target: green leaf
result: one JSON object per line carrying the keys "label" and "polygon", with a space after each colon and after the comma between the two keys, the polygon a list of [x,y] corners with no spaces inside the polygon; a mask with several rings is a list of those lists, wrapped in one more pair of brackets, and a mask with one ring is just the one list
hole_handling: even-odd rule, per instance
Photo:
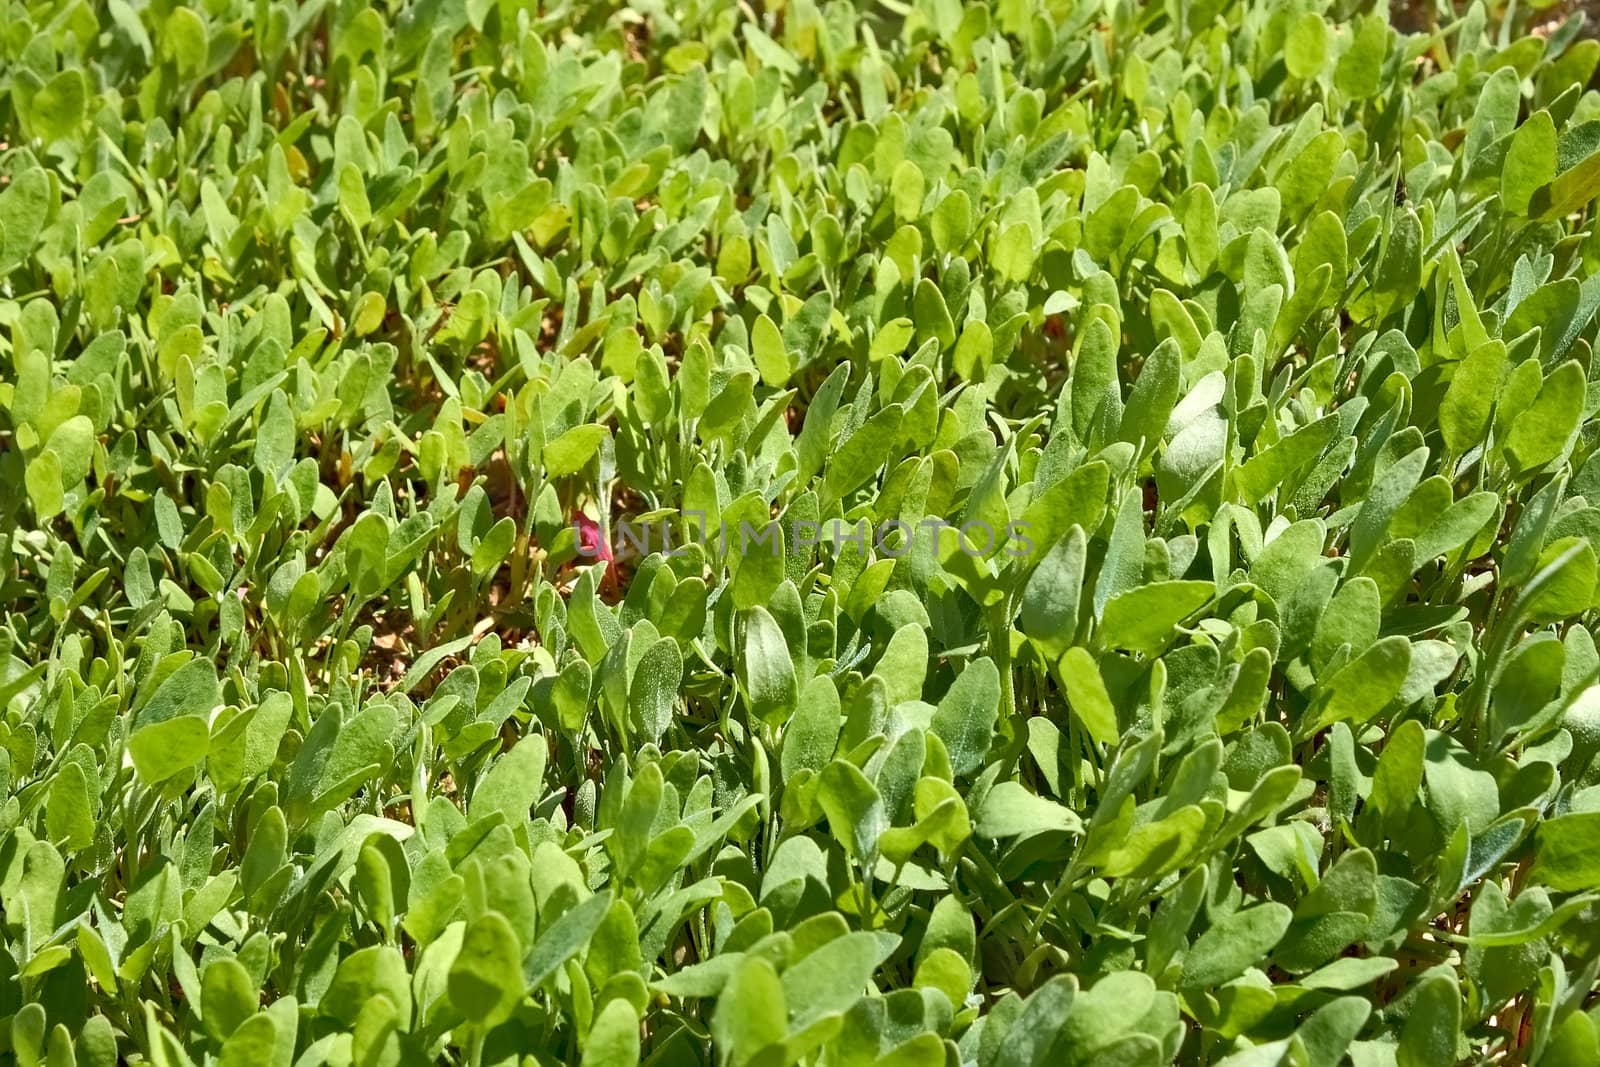
{"label": "green leaf", "polygon": [[263,1013],[255,1015],[246,1020],[223,1042],[219,1060],[220,1067],[247,1067],[272,1062],[278,1058],[278,1051],[282,1044],[278,1023],[271,1015]]}
{"label": "green leaf", "polygon": [[85,111],[87,92],[83,73],[76,69],[67,69],[56,74],[34,94],[27,110],[27,121],[40,139],[47,144],[73,135],[82,121]]}
{"label": "green leaf", "polygon": [[922,172],[911,160],[902,160],[896,167],[891,177],[890,192],[896,217],[901,220],[914,220],[919,217],[924,197],[925,184]]}
{"label": "green leaf", "polygon": [[775,323],[765,315],[759,315],[751,331],[752,354],[764,383],[771,388],[780,388],[787,383],[791,372],[790,359],[784,344],[784,340]]}
{"label": "green leaf", "polygon": [[971,774],[980,767],[993,741],[1001,697],[1001,682],[998,669],[990,658],[983,657],[968,663],[939,703],[929,728],[945,745],[953,771],[959,775]]}
{"label": "green leaf", "polygon": [[293,464],[296,433],[294,418],[287,399],[281,391],[274,390],[257,428],[253,457],[255,467],[270,478],[277,478]]}
{"label": "green leaf", "polygon": [[544,446],[543,460],[547,475],[552,479],[577,473],[593,457],[607,435],[606,427],[596,424],[585,424],[572,427]]}
{"label": "green leaf", "polygon": [[1600,151],[1596,151],[1560,173],[1551,181],[1535,190],[1529,200],[1527,213],[1538,221],[1549,221],[1562,218],[1580,210],[1600,193]]}
{"label": "green leaf", "polygon": [[[789,1030],[784,986],[771,962],[763,958],[733,956],[731,962],[737,965],[721,992],[711,1023],[712,1033],[719,1046],[727,1050],[737,1062],[748,1062],[759,1052],[782,1041]],[[702,966],[719,962],[724,957],[715,957]]]}
{"label": "green leaf", "polygon": [[1178,398],[1181,378],[1181,355],[1175,342],[1169,339],[1158,346],[1145,361],[1128,400],[1121,424],[1120,439],[1138,445],[1142,455],[1151,454],[1160,442]]}
{"label": "green leaf", "polygon": [[873,415],[832,454],[828,461],[824,481],[824,499],[830,501],[839,500],[858,489],[878,472],[884,464],[885,456],[899,432],[904,413],[900,405],[892,404]]}
{"label": "green leaf", "polygon": [[928,644],[926,635],[921,626],[913,623],[897,628],[887,644],[873,672],[884,680],[891,705],[920,699],[927,670]]}
{"label": "green leaf", "polygon": [[448,988],[451,1002],[462,1015],[476,1025],[486,1030],[506,1020],[523,997],[525,988],[521,966],[522,947],[514,929],[503,915],[493,910],[482,913],[467,924],[459,951],[449,969]]}
{"label": "green leaf", "polygon": [[1425,447],[1411,452],[1396,462],[1376,481],[1361,506],[1350,529],[1350,567],[1358,572],[1363,569],[1387,539],[1390,522],[1415,489],[1427,464],[1428,452]]}
{"label": "green leaf", "polygon": [[491,765],[478,784],[471,797],[471,814],[475,819],[496,811],[503,813],[509,825],[516,826],[529,817],[530,809],[543,793],[542,781],[548,754],[548,743],[542,736],[535,734],[523,738]]}
{"label": "green leaf", "polygon": [[1050,831],[1082,832],[1082,824],[1076,814],[1064,807],[1032,793],[1019,782],[1004,782],[993,787],[985,797],[977,812],[976,831],[981,835],[994,838],[1015,837]]}
{"label": "green leaf", "polygon": [[1457,1062],[1456,1039],[1462,1023],[1462,1006],[1457,984],[1453,976],[1435,972],[1420,982],[1407,1015],[1396,1052],[1396,1061],[1399,1067],[1440,1067]]}
{"label": "green leaf", "polygon": [[1125,491],[1112,528],[1103,563],[1095,585],[1093,602],[1097,619],[1102,617],[1109,600],[1115,595],[1135,588],[1142,583],[1145,546],[1144,516],[1141,493]]}
{"label": "green leaf", "polygon": [[1532,472],[1549,463],[1563,453],[1577,428],[1585,400],[1586,381],[1582,366],[1574,359],[1563,364],[1546,377],[1533,404],[1512,423],[1504,445],[1507,457],[1519,473]]}
{"label": "green leaf", "polygon": [[742,522],[736,532],[730,530],[728,537],[740,540],[732,593],[735,608],[747,610],[761,604],[770,603],[774,593],[786,574],[787,546],[783,523],[773,522],[749,532]]}
{"label": "green leaf", "polygon": [[1108,468],[1103,462],[1093,462],[1078,468],[1040,493],[1023,511],[1016,526],[1027,536],[1031,553],[1049,553],[1075,524],[1086,532],[1098,530],[1105,512],[1110,473]]}
{"label": "green leaf", "polygon": [[1110,877],[1129,877],[1154,878],[1177,867],[1201,844],[1206,825],[1205,812],[1197,805],[1187,805],[1169,816],[1137,827],[1113,847],[1102,866],[1103,873]]}
{"label": "green leaf", "polygon": [[522,973],[526,984],[519,983],[517,988],[538,989],[565,963],[585,948],[606,917],[612,898],[610,892],[599,892],[564,913],[543,931],[523,963]]}
{"label": "green leaf", "polygon": [[1099,634],[1099,641],[1109,647],[1146,652],[1158,651],[1173,638],[1176,627],[1210,601],[1215,590],[1210,581],[1164,581],[1136,587],[1111,597],[1106,604]]}
{"label": "green leaf", "polygon": [[1001,277],[1009,281],[1024,282],[1031,276],[1035,261],[1035,249],[1032,231],[1023,223],[1016,223],[1000,232],[991,254],[994,267]]}
{"label": "green leaf", "polygon": [[809,680],[801,690],[795,712],[783,730],[780,763],[782,779],[787,785],[802,769],[820,773],[834,755],[841,729],[839,691],[830,677],[821,674]]}
{"label": "green leaf", "polygon": [[1535,882],[1563,891],[1589,890],[1600,886],[1600,812],[1584,811],[1562,815],[1543,821],[1536,830],[1535,849],[1535,862],[1530,875]]}
{"label": "green leaf", "polygon": [[1289,72],[1296,78],[1307,79],[1316,77],[1326,64],[1327,52],[1328,28],[1323,16],[1316,12],[1305,12],[1295,19],[1290,27],[1284,49],[1284,59]]}
{"label": "green leaf", "polygon": [[1184,987],[1193,989],[1218,986],[1241,974],[1268,954],[1288,930],[1293,914],[1289,908],[1276,902],[1269,902],[1235,912],[1215,923],[1195,940],[1185,957],[1181,981]]}
{"label": "green leaf", "polygon": [[1076,637],[1088,544],[1082,528],[1074,526],[1065,539],[1058,541],[1034,570],[1024,587],[1020,615],[1021,629],[1050,657],[1060,655]]}
{"label": "green leaf", "polygon": [[1373,775],[1370,802],[1390,825],[1397,825],[1408,814],[1416,800],[1423,776],[1425,733],[1419,722],[1409,720],[1400,724],[1386,741]]}
{"label": "green leaf", "polygon": [[831,940],[790,966],[780,977],[784,998],[789,1006],[791,1029],[798,1028],[828,1013],[842,1010],[854,1003],[873,974],[899,943],[899,937],[890,934],[853,932]]}
{"label": "green leaf", "polygon": [[1526,598],[1519,606],[1521,616],[1540,623],[1559,621],[1582,613],[1592,605],[1597,575],[1597,565],[1593,546],[1586,539],[1574,536],[1553,541],[1541,554],[1535,569],[1535,578],[1529,583]]}
{"label": "green leaf", "polygon": [[640,1018],[633,1005],[626,999],[619,997],[608,1001],[596,1016],[588,1034],[581,1061],[582,1067],[628,1067],[640,1061]]}
{"label": "green leaf", "polygon": [[785,636],[772,616],[765,608],[757,606],[750,609],[745,625],[742,665],[742,679],[752,713],[758,718],[780,723],[794,710],[797,694],[797,685],[794,667]]}
{"label": "green leaf", "polygon": [[42,521],[46,521],[63,510],[65,505],[63,489],[63,467],[59,457],[54,451],[47,449],[28,462],[24,476],[24,484],[36,517]]}
{"label": "green leaf", "polygon": [[76,415],[64,421],[51,432],[46,448],[58,458],[62,486],[69,489],[75,487],[86,478],[90,471],[95,441],[94,427],[90,419],[82,415]]}
{"label": "green leaf", "polygon": [[1379,89],[1391,35],[1387,19],[1380,14],[1372,13],[1355,19],[1355,32],[1350,46],[1340,58],[1336,70],[1335,83],[1340,92],[1360,100],[1374,95]]}
{"label": "green leaf", "polygon": [[942,253],[948,254],[959,250],[970,238],[972,227],[972,203],[966,192],[956,188],[941,200],[931,219],[931,230],[935,248]]}
{"label": "green leaf", "polygon": [[1319,729],[1340,722],[1365,723],[1381,713],[1400,691],[1406,679],[1411,659],[1411,646],[1408,640],[1398,635],[1380,639],[1327,680],[1323,690],[1329,694],[1316,721]]}
{"label": "green leaf", "polygon": [[46,828],[51,840],[58,843],[69,854],[86,848],[93,844],[96,830],[93,801],[90,795],[88,779],[81,765],[75,762],[67,762],[50,784],[46,816]]}
{"label": "green leaf", "polygon": [[849,762],[835,759],[828,764],[820,774],[818,801],[827,817],[831,828],[849,855],[863,862],[869,861],[876,853],[878,838],[888,824],[881,796],[878,791],[859,769]]}
{"label": "green leaf", "polygon": [[206,754],[209,743],[209,733],[206,722],[200,718],[187,715],[150,724],[137,730],[128,740],[129,754],[141,779],[150,784],[160,783],[198,763]]}
{"label": "green leaf", "polygon": [[1095,660],[1084,648],[1075,647],[1067,650],[1060,663],[1059,674],[1072,711],[1095,742],[1114,746],[1120,735],[1115,709]]}
{"label": "green leaf", "polygon": [[631,712],[643,726],[646,736],[657,742],[672,723],[683,672],[683,660],[675,640],[664,637],[649,647],[636,665],[629,687],[629,701]]}
{"label": "green leaf", "polygon": [[1056,975],[1029,994],[1019,1013],[1001,1040],[993,1060],[996,1067],[1042,1067],[1049,1062],[1052,1051],[1057,1047],[1078,993],[1078,981],[1074,975]]}
{"label": "green leaf", "polygon": [[1557,162],[1557,136],[1554,122],[1548,110],[1540,110],[1531,115],[1513,134],[1506,155],[1501,177],[1500,193],[1505,208],[1514,214],[1528,215],[1535,193],[1555,179]]}
{"label": "green leaf", "polygon": [[[348,1026],[356,1026],[370,1000],[381,997],[409,1016],[411,996],[405,963],[398,949],[388,945],[375,945],[359,949],[341,960],[331,983],[323,996],[318,1010]],[[472,927],[470,923],[463,944],[463,952],[481,947],[481,943],[472,939]],[[456,996],[452,982],[452,999]],[[451,979],[456,976],[452,967]]]}
{"label": "green leaf", "polygon": [[1314,1067],[1335,1067],[1343,1061],[1346,1051],[1362,1030],[1373,1012],[1372,1006],[1366,998],[1360,996],[1339,997],[1317,1009],[1296,1031],[1295,1037],[1305,1049],[1308,1061]]}

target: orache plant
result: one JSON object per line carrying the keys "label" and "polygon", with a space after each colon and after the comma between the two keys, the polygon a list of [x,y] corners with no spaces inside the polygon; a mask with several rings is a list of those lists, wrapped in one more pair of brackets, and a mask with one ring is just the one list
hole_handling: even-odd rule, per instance
{"label": "orache plant", "polygon": [[1121,1063],[1408,1067],[1600,1064],[1600,419],[1594,351],[1600,302],[1600,44],[1567,5],[1366,5],[1305,0],[677,3],[354,0],[11,0],[0,31],[0,1056],[26,1067],[586,1064],[1051,1067]]}

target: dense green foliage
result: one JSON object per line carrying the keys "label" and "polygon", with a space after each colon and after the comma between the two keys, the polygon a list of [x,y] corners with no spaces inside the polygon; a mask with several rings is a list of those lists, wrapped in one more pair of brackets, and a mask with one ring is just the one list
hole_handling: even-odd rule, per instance
{"label": "dense green foliage", "polygon": [[1600,659],[1595,639],[1600,498],[1599,238],[1600,44],[1546,13],[1471,6],[1406,30],[1349,3],[795,0],[785,3],[358,0],[10,0],[0,22],[0,1055],[22,1066],[625,1063],[1023,1067],[1181,1063],[1313,1067],[1600,1063]]}

